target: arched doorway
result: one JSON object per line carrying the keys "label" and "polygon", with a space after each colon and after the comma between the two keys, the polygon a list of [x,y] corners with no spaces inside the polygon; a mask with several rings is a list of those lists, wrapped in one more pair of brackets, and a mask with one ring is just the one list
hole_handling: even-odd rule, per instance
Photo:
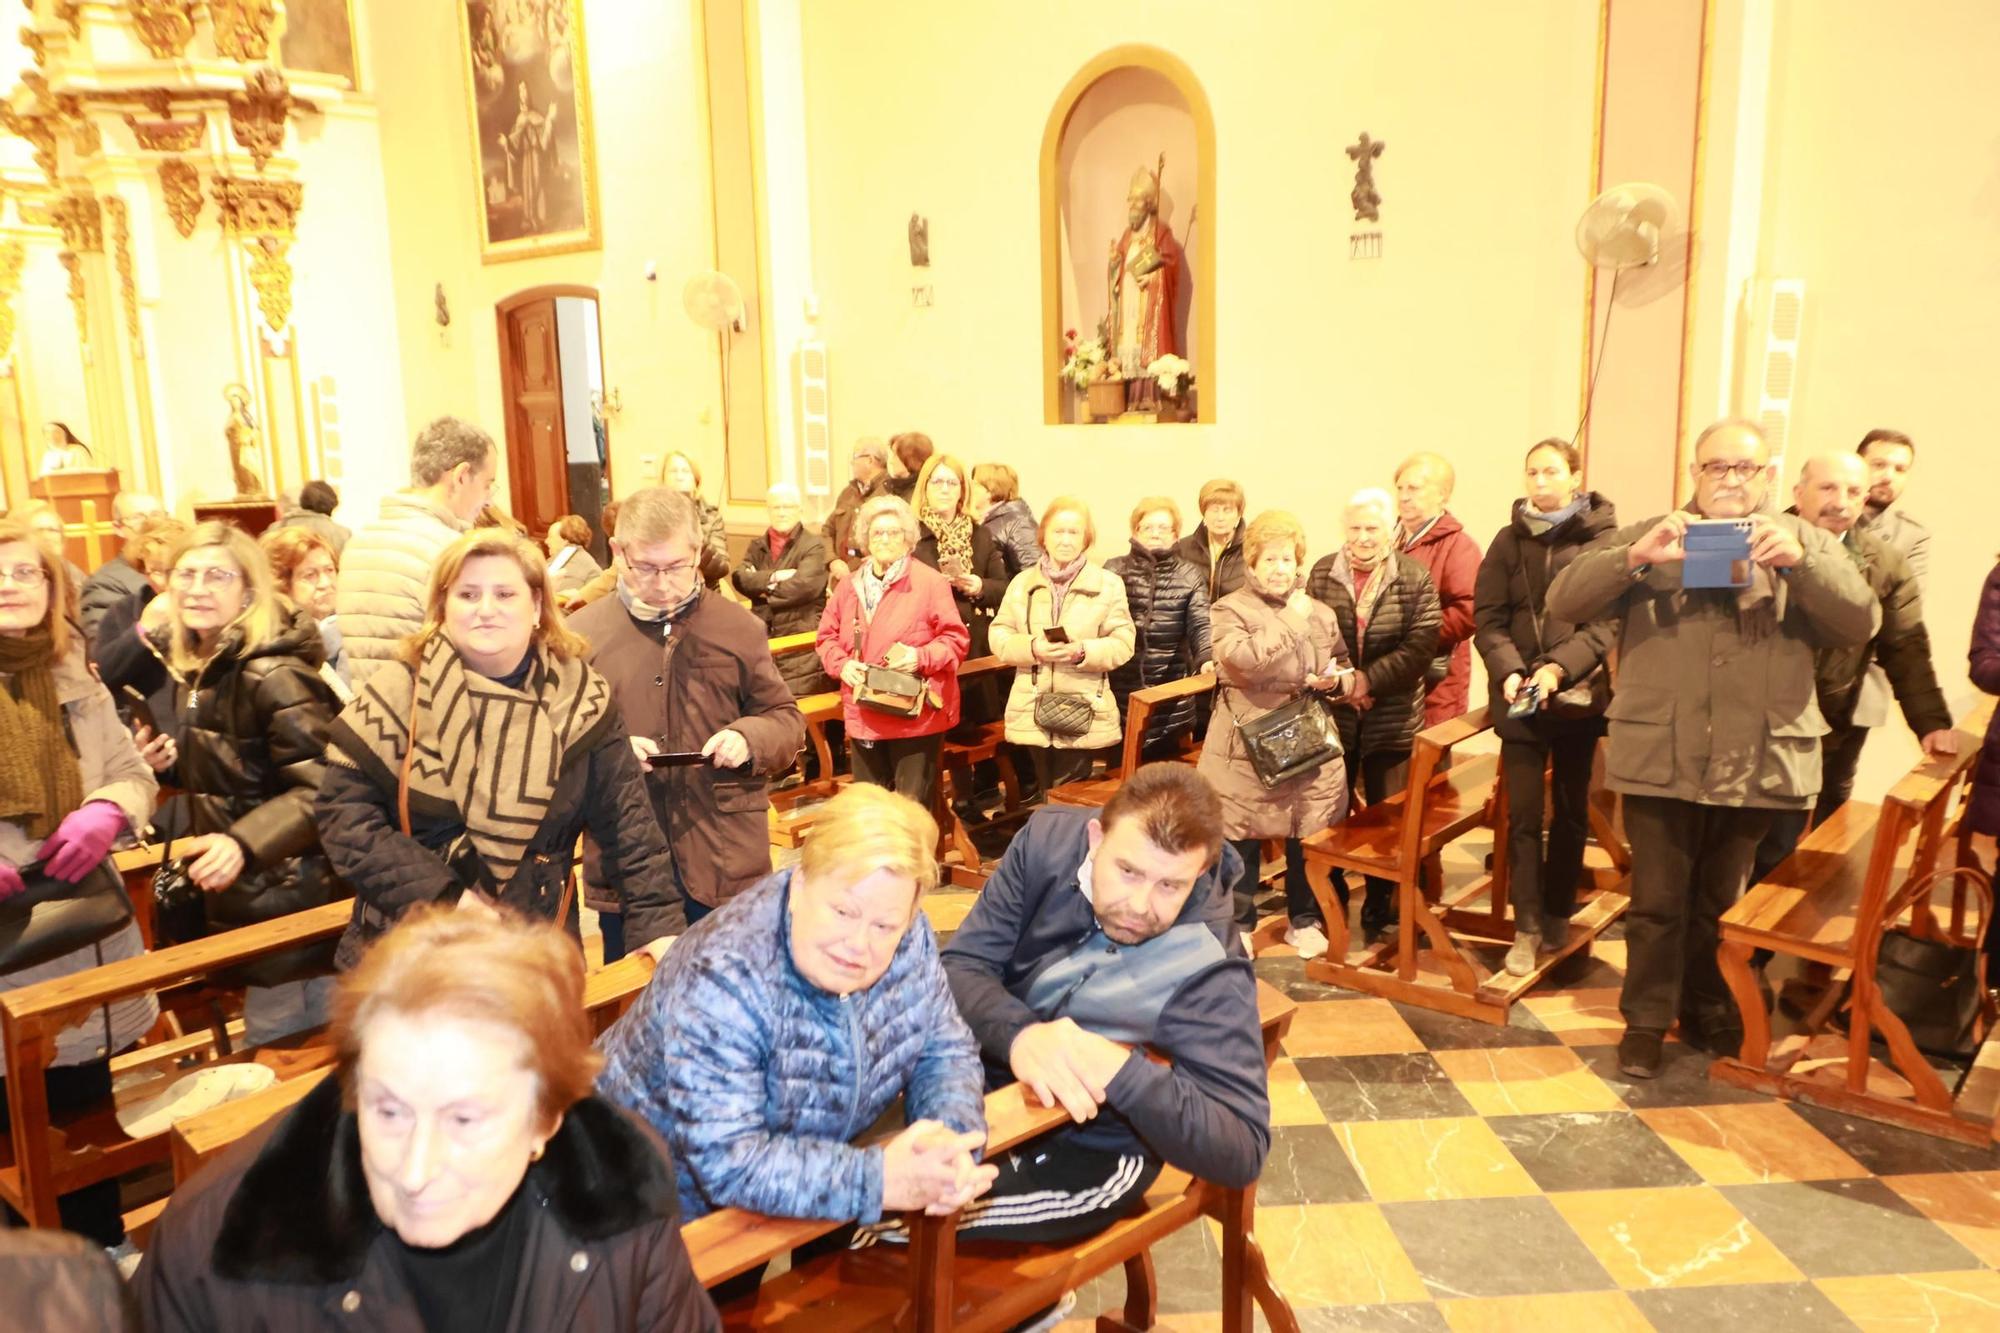
{"label": "arched doorway", "polygon": [[506,436],[510,510],[538,541],[556,519],[567,513],[579,514],[593,528],[593,555],[608,560],[601,512],[610,495],[608,435],[603,413],[604,378],[596,289],[582,286],[557,285],[528,289],[505,298],[496,305]]}

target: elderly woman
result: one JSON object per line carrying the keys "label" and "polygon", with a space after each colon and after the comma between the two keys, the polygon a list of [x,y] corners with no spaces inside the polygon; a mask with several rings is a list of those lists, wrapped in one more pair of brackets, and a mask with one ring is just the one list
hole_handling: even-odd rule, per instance
{"label": "elderly woman", "polygon": [[1198,507],[1203,527],[1180,541],[1176,551],[1202,571],[1211,605],[1244,585],[1246,565],[1243,518],[1247,502],[1242,485],[1230,479],[1216,478],[1204,483],[1198,493]]}
{"label": "elderly woman", "polygon": [[589,524],[578,514],[565,514],[552,523],[544,539],[552,590],[560,602],[566,600],[603,570],[588,548],[593,536]]}
{"label": "elderly woman", "polygon": [[331,543],[312,528],[292,527],[267,529],[258,540],[272,568],[277,590],[316,621],[326,656],[322,671],[342,704],[353,697],[349,664],[333,610],[338,557]]}
{"label": "elderly woman", "polygon": [[[1117,744],[1122,734],[1121,710],[1109,686],[1109,673],[1129,660],[1134,652],[1135,631],[1122,580],[1087,558],[1096,536],[1093,519],[1081,500],[1065,496],[1052,501],[1042,516],[1038,534],[1044,553],[1035,567],[1023,571],[1010,583],[991,630],[992,652],[1000,660],[1027,670],[1015,672],[1006,711],[1005,739],[1028,750],[1039,790],[1045,795],[1056,786],[1088,776],[1096,752]],[[1063,705],[1038,702],[1043,698],[1069,700]]]}
{"label": "elderly woman", "polygon": [[1003,463],[989,462],[973,466],[970,508],[976,521],[1001,548],[1009,580],[1040,561],[1041,551],[1035,516],[1025,500],[1020,497],[1018,475],[1012,467]]}
{"label": "elderly woman", "polygon": [[[697,925],[668,957],[634,1007],[601,1040],[607,1063],[598,1085],[607,1098],[640,1114],[663,1134],[680,1162],[680,1207],[688,1218],[731,1205],[767,1215],[876,1222],[885,1212],[923,1208],[942,1213],[962,1205],[990,1185],[995,1169],[976,1165],[985,1141],[982,1071],[974,1039],[955,1005],[919,897],[936,884],[937,825],[928,812],[901,796],[857,783],[823,806],[797,868],[777,872]],[[901,1096],[907,1128],[879,1147],[857,1147],[848,1142]]]}
{"label": "elderly woman", "polygon": [[[344,896],[321,850],[313,803],[322,778],[327,729],[340,704],[321,671],[326,652],[315,621],[278,592],[270,564],[256,542],[233,525],[212,521],[197,525],[176,547],[169,576],[164,621],[148,630],[148,642],[173,677],[176,705],[159,736],[140,728],[141,753],[168,784],[181,790],[160,819],[170,854],[204,892],[207,927],[232,929],[318,906]],[[246,1041],[253,1046],[324,1022],[331,996],[330,949],[309,945],[245,965],[237,974],[249,985],[245,1001]]]}
{"label": "elderly woman", "polygon": [[[1416,734],[1423,726],[1426,669],[1437,651],[1441,621],[1439,598],[1423,566],[1395,550],[1396,504],[1385,491],[1373,488],[1357,492],[1345,509],[1345,546],[1315,563],[1306,587],[1309,595],[1332,608],[1356,668],[1338,710],[1350,790],[1359,781],[1370,804],[1402,791]],[[1365,933],[1378,936],[1396,925],[1392,882],[1370,876],[1360,920]],[[1343,903],[1348,899],[1344,876],[1336,870],[1333,881]]]}
{"label": "elderly woman", "polygon": [[155,1333],[231,1333],[235,1330],[470,1329],[585,1329],[611,1333],[717,1329],[717,1314],[694,1276],[675,1207],[675,1167],[666,1147],[646,1125],[590,1092],[596,1071],[581,955],[560,929],[512,917],[431,907],[411,914],[343,977],[334,1013],[335,1071],[269,1129],[243,1139],[173,1195],[133,1283],[145,1327]]}
{"label": "elderly woman", "polygon": [[588,644],[564,626],[548,593],[545,564],[534,543],[497,529],[475,530],[448,546],[432,571],[423,626],[401,647],[398,664],[372,673],[333,726],[317,810],[322,839],[335,868],[354,890],[354,916],[338,947],[339,965],[352,966],[366,944],[412,907],[432,901],[503,905],[578,932],[578,915],[569,890],[577,837],[587,828],[600,850],[606,879],[624,890],[627,936],[658,956],[685,925],[665,840],[648,799],[637,759],[606,682],[583,661]]}
{"label": "elderly woman", "polygon": [[1303,957],[1317,957],[1327,950],[1323,916],[1306,876],[1301,839],[1343,820],[1349,803],[1345,766],[1332,760],[1269,788],[1259,779],[1236,729],[1309,692],[1331,697],[1348,681],[1346,644],[1332,611],[1305,591],[1300,576],[1306,536],[1297,518],[1283,511],[1267,511],[1250,524],[1243,535],[1246,585],[1215,603],[1209,610],[1219,694],[1198,767],[1222,797],[1227,835],[1243,859],[1244,873],[1236,887],[1236,925],[1247,934],[1256,927],[1255,901],[1264,839],[1283,838],[1288,925],[1283,938]]}
{"label": "elderly woman", "polygon": [[[751,541],[730,579],[764,625],[768,639],[816,631],[826,603],[829,565],[825,539],[805,530],[801,521],[802,503],[797,486],[783,481],[767,491],[767,528]],[[796,699],[831,689],[815,652],[801,651],[778,655],[775,664]]]}
{"label": "elderly woman", "polygon": [[[960,707],[957,668],[966,656],[971,639],[943,575],[912,557],[919,524],[909,505],[892,494],[866,500],[856,515],[856,531],[867,544],[867,558],[836,590],[818,624],[817,650],[825,671],[840,681],[843,717],[854,780],[890,788],[928,808],[936,798],[943,733],[958,723]],[[868,686],[869,668],[877,666],[918,678],[913,712],[871,701],[876,692]]]}
{"label": "elderly woman", "polygon": [[[1131,512],[1131,553],[1105,561],[1105,568],[1122,580],[1136,631],[1136,649],[1132,659],[1112,673],[1111,680],[1120,716],[1125,717],[1132,691],[1181,679],[1200,671],[1212,671],[1209,601],[1202,572],[1178,553],[1181,513],[1171,497],[1149,496],[1141,499]],[[1178,753],[1196,725],[1195,699],[1185,697],[1154,713],[1142,745],[1145,758],[1166,758]]]}
{"label": "elderly woman", "polygon": [[719,508],[701,495],[701,475],[699,467],[689,455],[679,451],[667,453],[662,465],[661,484],[688,497],[695,503],[701,520],[702,540],[701,574],[706,586],[717,588],[728,572],[727,542],[724,521]]}
{"label": "elderly woman", "polygon": [[[1575,908],[1588,830],[1588,792],[1597,742],[1604,733],[1609,691],[1602,674],[1617,633],[1613,622],[1602,620],[1578,626],[1546,616],[1546,592],[1553,579],[1588,543],[1617,527],[1614,508],[1601,494],[1583,491],[1579,450],[1567,440],[1552,438],[1536,444],[1525,457],[1526,495],[1514,503],[1512,522],[1492,539],[1474,583],[1475,644],[1487,670],[1495,732],[1501,737],[1501,765],[1508,798],[1507,851],[1516,936],[1503,964],[1511,975],[1533,972],[1539,947],[1558,951],[1566,945],[1569,918]],[[1582,710],[1551,711],[1551,703],[1566,687],[1594,679],[1598,687]],[[1534,709],[1515,718],[1510,709],[1524,688],[1533,688]],[[1553,793],[1553,811],[1544,848],[1544,809]]]}
{"label": "elderly woman", "polygon": [[[154,808],[157,784],[116,713],[110,695],[91,673],[80,636],[61,613],[68,589],[66,568],[20,521],[0,520],[0,925],[8,940],[0,953],[0,990],[10,990],[139,956],[144,950],[138,926],[128,918],[93,941],[57,953],[37,948],[37,933],[21,898],[31,881],[64,897],[99,869],[115,877],[106,860],[118,836],[144,827]],[[109,1101],[112,1087],[109,1057],[133,1044],[153,1025],[159,1009],[149,994],[79,1015],[57,1035],[53,1061],[42,1074],[50,1111],[59,1115]],[[58,1205],[63,1226],[108,1247],[125,1240],[117,1180],[109,1179],[62,1195]],[[0,1134],[7,1128],[7,1099],[0,1095]]]}

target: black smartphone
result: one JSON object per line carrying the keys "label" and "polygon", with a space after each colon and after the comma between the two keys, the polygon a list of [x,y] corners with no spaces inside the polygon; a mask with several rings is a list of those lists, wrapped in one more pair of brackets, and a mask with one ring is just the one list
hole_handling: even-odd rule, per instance
{"label": "black smartphone", "polygon": [[1067,644],[1071,641],[1066,629],[1058,625],[1052,625],[1044,628],[1042,632],[1047,641],[1056,644]]}
{"label": "black smartphone", "polygon": [[1519,687],[1514,701],[1509,705],[1506,714],[1509,719],[1518,719],[1532,715],[1538,710],[1541,700],[1541,688],[1537,685],[1529,683]]}
{"label": "black smartphone", "polygon": [[148,700],[133,686],[127,684],[120,687],[120,692],[125,698],[128,712],[133,722],[145,726],[156,734],[160,730]]}
{"label": "black smartphone", "polygon": [[708,763],[708,757],[697,751],[682,751],[678,752],[662,752],[647,756],[644,762],[648,769],[654,769],[696,766]]}

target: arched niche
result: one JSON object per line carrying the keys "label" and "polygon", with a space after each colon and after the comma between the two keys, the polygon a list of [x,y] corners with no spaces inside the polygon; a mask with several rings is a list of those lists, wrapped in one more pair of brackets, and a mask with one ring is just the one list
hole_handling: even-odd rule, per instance
{"label": "arched niche", "polygon": [[1059,373],[1065,359],[1065,330],[1076,329],[1083,340],[1093,336],[1108,303],[1107,260],[1126,223],[1126,190],[1137,168],[1154,169],[1164,151],[1160,213],[1184,251],[1176,313],[1178,353],[1190,362],[1197,384],[1197,421],[1213,423],[1218,399],[1214,333],[1215,139],[1208,99],[1190,68],[1176,56],[1157,47],[1132,43],[1109,49],[1088,62],[1062,89],[1047,120],[1040,159],[1044,421],[1052,425],[1078,420]]}

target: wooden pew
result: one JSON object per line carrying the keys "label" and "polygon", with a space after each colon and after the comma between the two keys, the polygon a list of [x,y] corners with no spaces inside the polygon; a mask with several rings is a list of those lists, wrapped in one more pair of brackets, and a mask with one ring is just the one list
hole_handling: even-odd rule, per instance
{"label": "wooden pew", "polygon": [[[1718,961],[1744,1021],[1744,1044],[1736,1056],[1715,1061],[1709,1075],[1718,1081],[1974,1144],[2000,1138],[2000,1118],[1991,1081],[1968,1080],[1955,1095],[1914,1045],[1903,1022],[1883,1003],[1874,978],[1881,936],[1903,921],[1918,936],[1969,945],[1967,881],[1991,887],[1972,861],[1962,808],[1994,701],[1989,697],[1959,724],[1960,754],[1921,761],[1892,787],[1878,806],[1851,801],[1802,838],[1796,850],[1721,917]],[[1793,1035],[1774,1049],[1771,1020],[1751,966],[1752,951],[1762,948],[1829,966],[1834,982]],[[1844,998],[1851,999],[1842,1058],[1805,1062]],[[1959,867],[1947,920],[1940,924],[1930,906],[1929,876]],[[1871,1079],[1871,1039],[1878,1033],[1887,1044],[1887,1064],[1909,1092],[1890,1091],[1880,1061]],[[1977,1066],[1992,1068],[2000,1045],[1990,1032]]]}
{"label": "wooden pew", "polygon": [[[109,1103],[51,1121],[42,1074],[54,1057],[57,1033],[72,1020],[110,1002],[183,984],[259,957],[335,937],[345,929],[352,915],[351,899],[342,901],[0,994],[0,1041],[4,1041],[8,1105],[11,1118],[10,1153],[0,1168],[0,1197],[36,1226],[59,1226],[58,1195],[166,1158],[165,1135],[131,1138],[119,1127]],[[254,1059],[286,1076],[324,1064],[332,1053],[308,1039],[300,1038],[224,1059]],[[125,1090],[124,1096],[137,1100],[161,1090],[178,1071],[169,1069],[153,1084]]]}
{"label": "wooden pew", "polygon": [[[974,787],[972,772],[974,764],[991,760],[1000,772],[1004,810],[1009,813],[1022,809],[1020,783],[1005,740],[1004,719],[995,719],[956,735],[946,732],[941,746],[938,800],[934,811],[941,829],[940,859],[955,858],[940,866],[949,882],[963,888],[981,888],[993,868],[985,865],[954,805],[961,799],[969,799]],[[967,682],[1013,669],[989,655],[962,661],[958,671],[962,699]]]}
{"label": "wooden pew", "polygon": [[[1147,728],[1154,713],[1175,700],[1211,693],[1216,685],[1213,673],[1198,673],[1191,676],[1134,691],[1129,696],[1123,738],[1118,760],[1103,776],[1059,785],[1044,797],[1051,804],[1095,808],[1103,806],[1141,763],[1141,755]],[[1198,746],[1189,762],[1199,754]]]}
{"label": "wooden pew", "polygon": [[842,719],[842,696],[837,690],[798,698],[796,702],[806,721],[808,742],[812,746],[819,765],[819,777],[772,793],[769,819],[771,843],[779,847],[797,847],[813,821],[811,810],[801,811],[796,807],[809,802],[816,803],[830,797],[850,779],[847,774],[835,774],[833,753],[826,728]]}
{"label": "wooden pew", "polygon": [[[815,1333],[868,1329],[964,1330],[968,1333],[1005,1329],[1115,1266],[1126,1271],[1127,1295],[1123,1321],[1099,1322],[1106,1329],[1151,1327],[1157,1310],[1157,1290],[1150,1257],[1151,1246],[1182,1227],[1213,1219],[1221,1227],[1223,1327],[1229,1333],[1250,1333],[1253,1300],[1273,1329],[1297,1333],[1298,1320],[1274,1285],[1254,1235],[1254,1188],[1224,1189],[1168,1169],[1148,1192],[1143,1210],[1072,1246],[981,1243],[957,1247],[956,1217],[909,1216],[911,1243],[824,1255],[766,1283],[753,1295],[723,1308],[726,1329],[810,1328]],[[727,1208],[687,1224],[683,1231],[700,1280],[710,1286],[837,1228],[837,1223],[772,1219]],[[1018,1084],[988,1095],[989,1154],[1005,1151],[1069,1122],[1064,1111],[1031,1104]],[[1297,1009],[1295,1003],[1262,982],[1257,992],[1268,1066]]]}
{"label": "wooden pew", "polygon": [[[1454,751],[1491,728],[1484,707],[1425,730],[1416,737],[1404,791],[1354,812],[1342,823],[1303,840],[1309,878],[1327,923],[1328,953],[1305,964],[1307,977],[1491,1023],[1504,1025],[1510,1005],[1556,965],[1579,952],[1624,911],[1628,899],[1615,889],[1622,879],[1600,884],[1573,919],[1566,948],[1542,958],[1531,975],[1517,978],[1485,965],[1475,948],[1511,941],[1505,838],[1506,808],[1495,755],[1455,756]],[[1397,933],[1350,960],[1348,920],[1332,887],[1331,872],[1335,867],[1395,882],[1399,921]],[[1481,827],[1495,830],[1491,868],[1445,898],[1439,858],[1443,847]],[[1442,977],[1419,975],[1419,930]],[[1471,903],[1485,897],[1487,910],[1472,911]]]}

